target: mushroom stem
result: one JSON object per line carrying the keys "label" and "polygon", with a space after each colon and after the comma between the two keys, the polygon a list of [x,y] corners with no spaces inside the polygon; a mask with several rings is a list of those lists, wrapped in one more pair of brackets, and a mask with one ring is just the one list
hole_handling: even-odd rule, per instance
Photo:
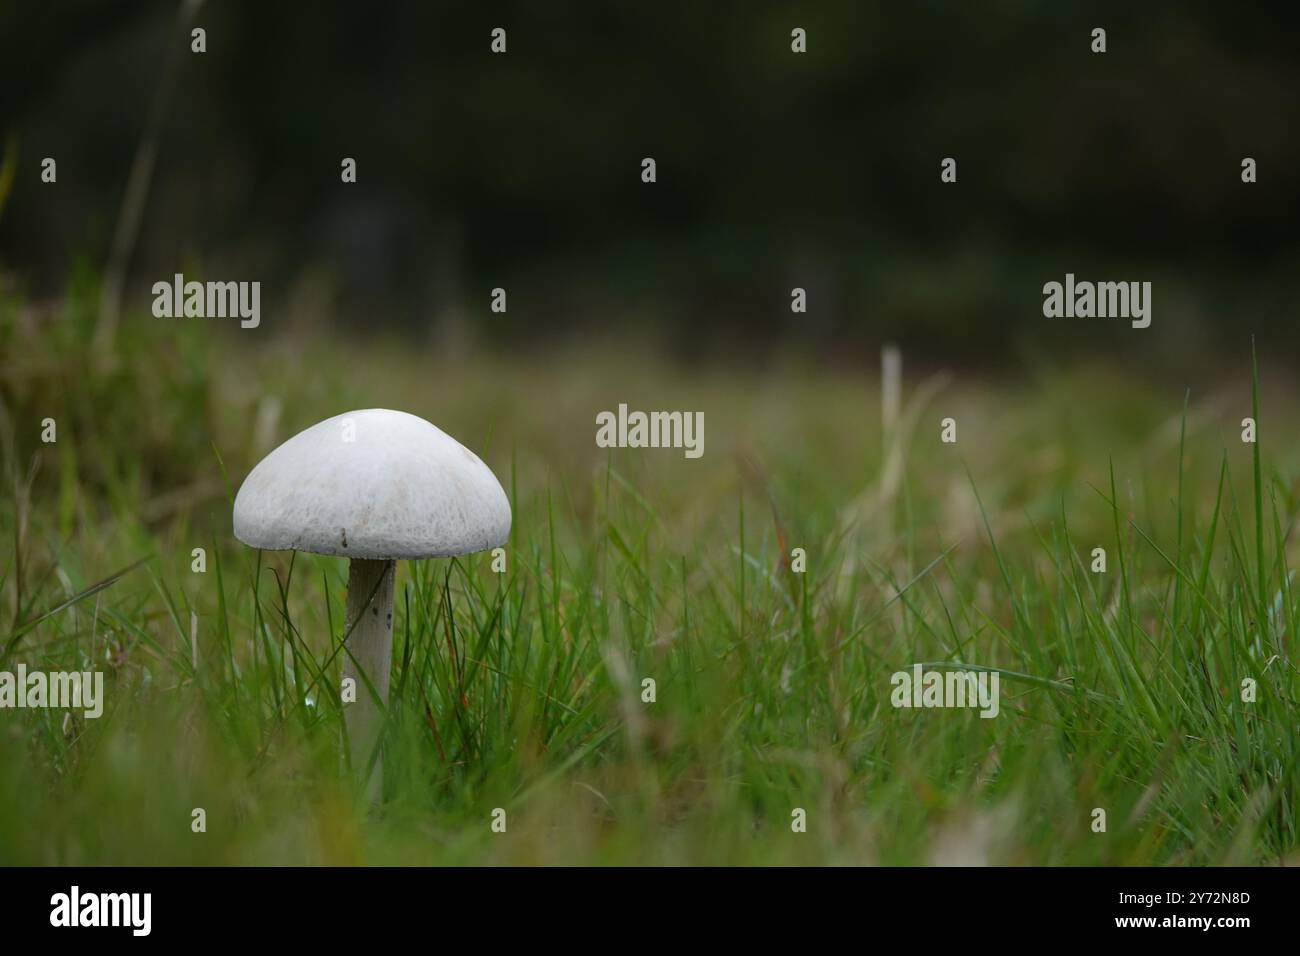
{"label": "mushroom stem", "polygon": [[346,721],[353,766],[363,773],[367,766],[381,726],[381,708],[387,701],[392,649],[392,628],[395,561],[354,558],[350,560],[345,628],[347,649],[343,666],[344,679],[351,677],[355,683],[355,701],[345,704]]}

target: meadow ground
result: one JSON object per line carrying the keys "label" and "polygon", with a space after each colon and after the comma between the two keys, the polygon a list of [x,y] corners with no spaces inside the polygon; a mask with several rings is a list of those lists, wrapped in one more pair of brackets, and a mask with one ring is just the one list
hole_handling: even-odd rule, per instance
{"label": "meadow ground", "polygon": [[[302,344],[186,323],[126,322],[114,358],[90,352],[91,294],[74,294],[51,311],[1,299],[0,670],[104,670],[108,700],[99,720],[54,710],[0,710],[0,864],[842,863],[1200,864],[1297,862],[1297,639],[1300,599],[1292,585],[1300,472],[1297,403],[1285,376],[1261,364],[1258,444],[1241,442],[1241,419],[1253,415],[1251,343],[1225,358],[1220,382],[1156,385],[1116,367],[1039,364],[1013,380],[908,373],[896,441],[883,442],[876,368],[679,366],[635,346],[456,362],[408,345]],[[478,452],[507,487],[515,514],[505,574],[493,573],[488,555],[398,564],[393,685],[386,729],[382,797],[372,806],[345,765],[337,656],[347,571],[343,559],[252,551],[231,535],[233,492],[262,454],[300,429],[339,412],[378,405],[425,416]],[[974,665],[1000,672],[1000,714],[891,707],[891,675],[918,662]],[[705,454],[596,448],[595,414],[618,407],[704,411]],[[956,419],[957,443],[940,442],[942,418]],[[57,442],[40,442],[43,419],[56,420]],[[806,550],[807,572],[791,571],[792,549]],[[1096,547],[1106,549],[1106,572],[1092,571]],[[206,572],[194,572],[194,548],[206,549]],[[492,831],[494,809],[505,810],[506,833]],[[642,702],[644,678],[655,680],[655,702]],[[794,810],[806,812],[806,832],[792,832]],[[205,810],[206,832],[193,832],[194,809]]]}

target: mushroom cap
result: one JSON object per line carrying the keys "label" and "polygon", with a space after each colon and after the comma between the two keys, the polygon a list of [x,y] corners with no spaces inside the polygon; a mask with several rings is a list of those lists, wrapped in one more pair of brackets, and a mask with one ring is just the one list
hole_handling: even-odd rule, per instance
{"label": "mushroom cap", "polygon": [[233,503],[234,536],[249,546],[270,550],[290,549],[367,559],[397,559],[460,555],[504,545],[511,525],[511,509],[505,493],[491,470],[472,452],[428,421],[401,411],[368,408],[335,416],[298,433],[268,454],[247,476]]}

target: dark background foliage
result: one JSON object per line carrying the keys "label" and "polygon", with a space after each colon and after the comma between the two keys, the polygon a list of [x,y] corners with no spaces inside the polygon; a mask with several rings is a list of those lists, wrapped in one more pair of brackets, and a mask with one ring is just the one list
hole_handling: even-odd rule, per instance
{"label": "dark background foliage", "polygon": [[[1296,13],[1292,5],[1184,3],[928,2],[717,3],[294,3],[208,0],[199,13],[209,52],[178,57],[174,76],[165,72],[176,2],[26,1],[0,9],[0,128],[18,172],[0,215],[0,263],[32,295],[57,294],[75,263],[106,260],[128,173],[159,83],[172,92],[139,243],[130,262],[128,306],[147,309],[149,284],[177,272],[262,281],[266,325],[311,281],[326,289],[320,324],[422,333],[454,313],[479,339],[501,345],[633,328],[679,346],[734,353],[794,344],[827,355],[896,339],[917,353],[995,362],[1011,348],[1145,349],[1164,357],[1206,356],[1255,332],[1274,356],[1294,346],[1297,239]],[[1154,281],[1154,325],[1143,333],[1113,319],[1051,323],[1041,315],[1041,285],[1070,271],[1082,278]],[[58,186],[40,185],[41,157],[59,160]],[[791,286],[809,290],[809,314],[789,312]],[[508,289],[508,315],[489,313],[489,290]],[[939,183],[942,157],[958,159],[959,184]],[[490,54],[489,31],[507,28],[509,53]],[[341,157],[357,158],[359,183],[340,183]],[[790,53],[791,27],[808,30],[808,54]],[[1259,183],[1240,182],[1241,157],[1259,161]],[[1089,52],[1092,27],[1108,30],[1108,53]],[[657,159],[658,183],[640,183],[642,157]]]}

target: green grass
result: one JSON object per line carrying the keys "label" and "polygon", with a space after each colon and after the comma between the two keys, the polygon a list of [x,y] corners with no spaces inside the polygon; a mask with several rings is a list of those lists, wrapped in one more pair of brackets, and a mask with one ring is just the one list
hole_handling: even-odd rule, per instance
{"label": "green grass", "polygon": [[[911,375],[896,470],[885,467],[874,368],[828,370],[793,360],[764,369],[677,367],[629,346],[457,363],[418,343],[333,344],[214,330],[215,323],[127,320],[115,362],[89,354],[94,284],[84,278],[50,310],[0,297],[0,433],[5,491],[0,498],[0,669],[105,670],[108,704],[99,721],[52,711],[0,711],[0,863],[871,863],[1204,864],[1297,862],[1297,597],[1291,586],[1300,457],[1294,399],[1280,376],[1255,379],[1249,342],[1225,360],[1224,381],[1160,387],[1115,367],[1040,368],[1016,382],[958,375],[947,385]],[[399,564],[382,800],[371,806],[346,762],[338,690],[346,563],[340,559],[249,550],[229,532],[232,493],[260,455],[301,428],[351,407],[397,406],[432,420],[481,454],[502,480],[515,508],[506,575],[491,573],[488,555]],[[917,662],[998,669],[1002,713],[986,721],[969,711],[893,709],[889,675]],[[705,455],[595,448],[595,412],[618,406],[705,411]],[[1241,418],[1260,421],[1260,443],[1240,442]],[[957,418],[957,444],[939,442],[940,418]],[[40,444],[40,421],[57,419],[58,443]],[[806,548],[808,573],[791,573],[788,552]],[[790,832],[793,808],[807,810],[807,833]],[[194,547],[207,549],[207,573],[190,571]],[[1093,547],[1106,548],[1107,573],[1091,572]],[[194,807],[207,811],[207,833],[190,832]],[[489,828],[496,807],[507,811],[507,833]],[[1259,684],[1255,703],[1240,700],[1245,677]],[[640,700],[645,677],[657,681],[657,702]],[[1107,832],[1091,831],[1095,807],[1107,810]]]}

